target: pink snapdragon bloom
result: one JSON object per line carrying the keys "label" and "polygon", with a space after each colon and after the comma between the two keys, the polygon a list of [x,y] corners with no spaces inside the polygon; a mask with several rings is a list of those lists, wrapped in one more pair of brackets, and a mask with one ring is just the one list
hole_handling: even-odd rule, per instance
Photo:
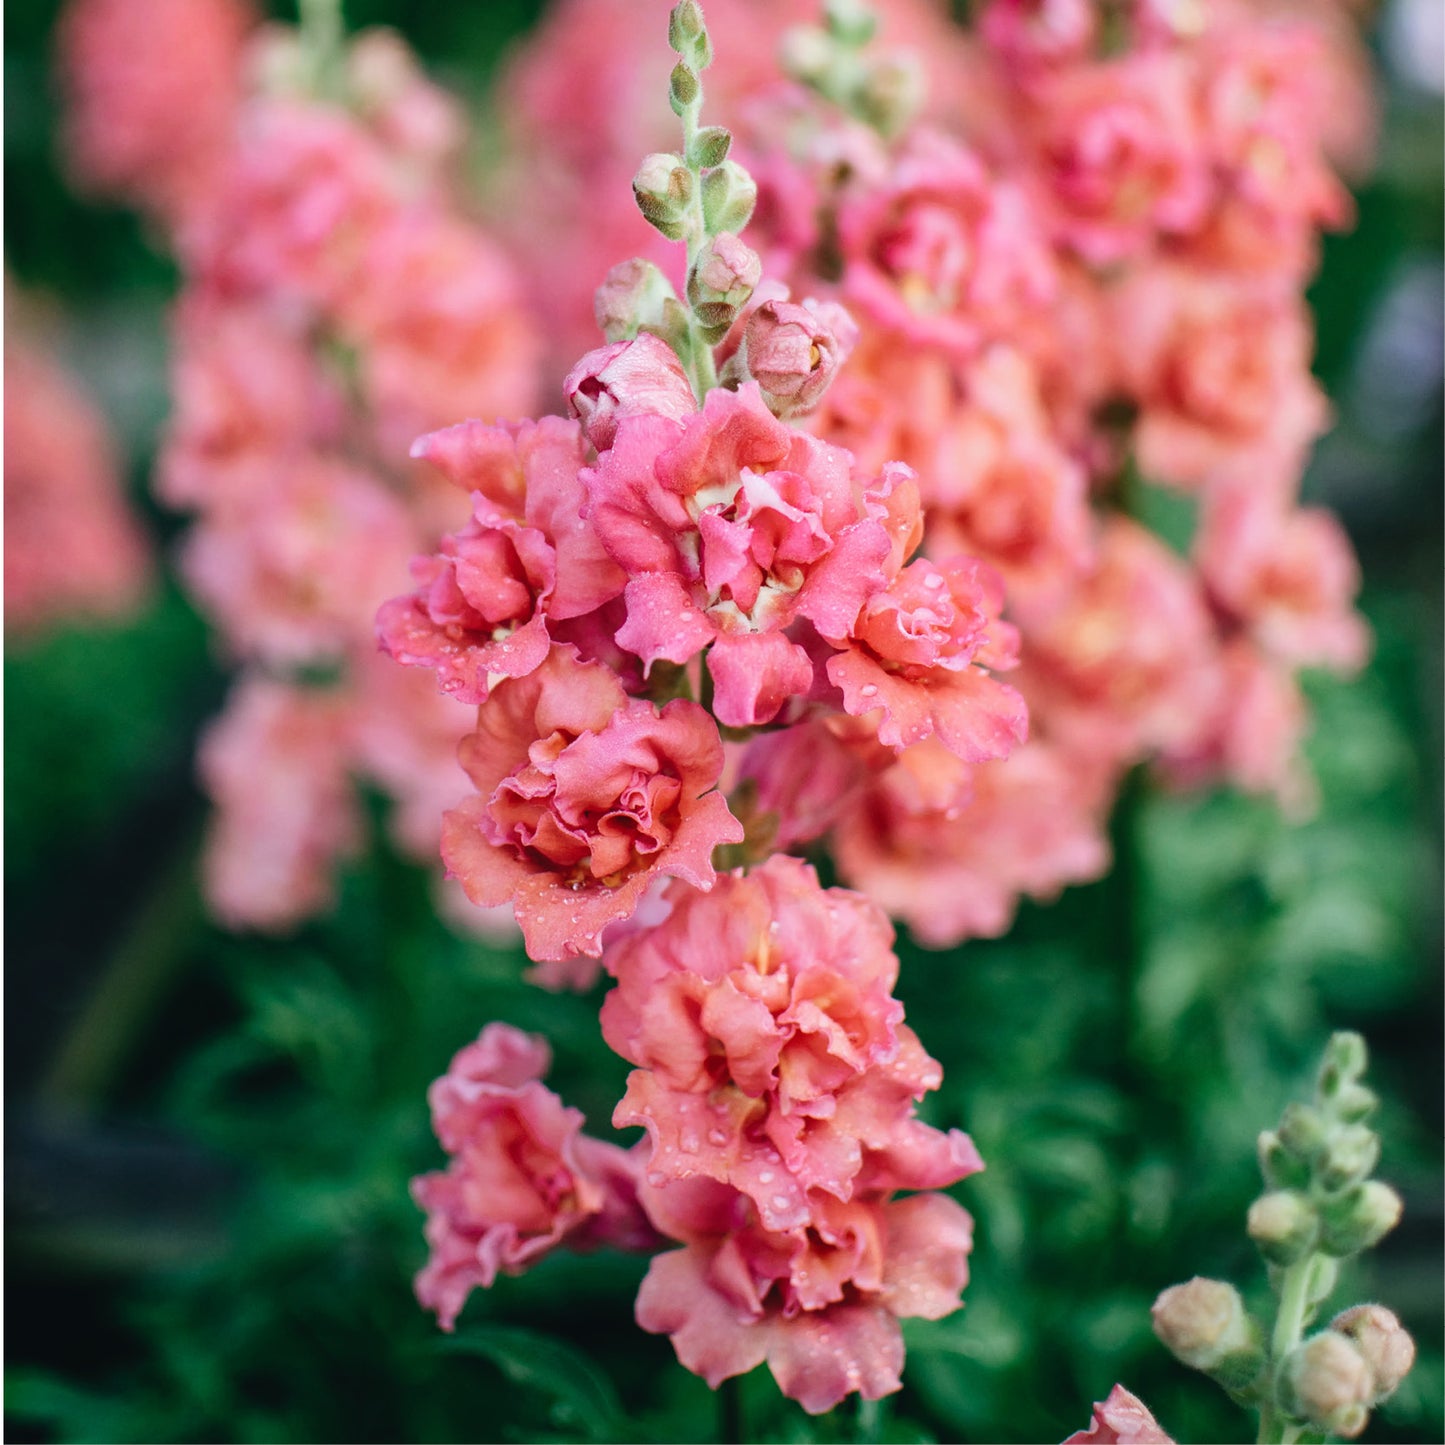
{"label": "pink snapdragon bloom", "polygon": [[201,743],[198,769],[214,805],[203,861],[204,888],[211,911],[227,928],[285,932],[330,904],[334,895],[333,870],[337,859],[353,851],[360,842],[361,820],[349,773],[349,734],[353,702],[346,693],[287,685],[256,674],[245,674],[233,689],[224,712],[211,725]]}
{"label": "pink snapdragon bloom", "polygon": [[172,320],[172,412],[154,482],[156,495],[170,507],[208,507],[217,503],[238,504],[251,494],[273,488],[279,473],[296,467],[310,442],[337,429],[342,413],[341,401],[319,372],[302,329],[264,306],[224,304],[192,292],[182,297]]}
{"label": "pink snapdragon bloom", "polygon": [[741,842],[744,832],[714,788],[723,767],[723,750],[715,725],[701,706],[679,698],[660,709],[646,701],[630,699],[609,668],[579,661],[575,647],[560,646],[533,673],[498,684],[479,712],[476,732],[463,741],[459,758],[477,790],[443,820],[442,856],[473,902],[485,907],[512,900],[532,958],[545,960],[598,951],[605,925],[631,915],[649,885],[661,875],[678,876],[700,890],[713,884],[712,850],[720,844]]}
{"label": "pink snapdragon bloom", "polygon": [[398,206],[398,179],[386,153],[347,112],[312,102],[266,99],[253,101],[242,114],[214,205],[184,230],[178,240],[182,261],[198,278],[228,297],[261,295],[331,313],[339,312],[365,285],[365,271],[379,232]]}
{"label": "pink snapdragon bloom", "polygon": [[626,934],[607,948],[603,963],[618,983],[602,1007],[603,1034],[612,1048],[637,1066],[613,1117],[616,1126],[644,1125],[652,1143],[647,1169],[651,1184],[709,1178],[747,1194],[764,1229],[784,1232],[806,1228],[813,1217],[815,1191],[846,1202],[869,1188],[940,1188],[981,1166],[966,1134],[941,1134],[912,1117],[914,1101],[941,1082],[941,1072],[902,1021],[903,1008],[892,996],[898,967],[887,917],[862,895],[821,888],[812,869],[796,859],[777,854],[749,874],[723,875],[709,895],[673,888],[671,914],[653,929]]}
{"label": "pink snapdragon bloom", "polygon": [[1073,66],[1046,77],[1030,90],[1021,117],[1042,206],[1060,243],[1097,267],[1148,255],[1160,238],[1190,233],[1201,223],[1210,194],[1208,165],[1189,70],[1183,57],[1168,53],[1142,53],[1087,65]]}
{"label": "pink snapdragon bloom", "polygon": [[711,390],[702,408],[683,421],[645,412],[620,419],[612,447],[582,477],[588,500],[587,515],[603,545],[631,579],[626,586],[627,621],[616,640],[651,665],[662,659],[680,665],[710,646],[708,666],[717,688],[714,711],[724,725],[749,726],[772,720],[789,697],[810,690],[814,668],[806,651],[782,631],[801,617],[827,635],[844,634],[867,596],[882,584],[892,542],[879,516],[881,492],[897,480],[891,475],[867,489],[859,485],[848,453],[791,430],[771,415],[753,382],[735,392]]}
{"label": "pink snapdragon bloom", "polygon": [[768,299],[751,311],[745,324],[741,355],[747,376],[758,383],[760,392],[773,414],[786,420],[801,416],[815,409],[853,350],[859,330],[845,310],[836,303],[809,299],[801,303]]}
{"label": "pink snapdragon bloom", "polygon": [[119,618],[136,610],[152,582],[151,547],[125,500],[117,455],[105,418],[74,376],[32,344],[12,336],[4,346],[4,596],[6,628],[16,632],[37,628],[60,618]]}
{"label": "pink snapdragon bloom", "polygon": [[979,357],[967,373],[966,400],[941,440],[937,467],[920,475],[929,549],[938,557],[962,553],[979,559],[999,572],[1010,599],[1038,607],[1065,592],[1092,560],[1092,525],[1085,470],[1060,444],[1043,406],[1036,371],[1021,352],[997,346]]}
{"label": "pink snapdragon bloom", "polygon": [[400,663],[435,669],[441,690],[459,701],[480,704],[500,678],[527,676],[547,658],[557,624],[591,614],[621,593],[625,578],[581,517],[583,440],[579,424],[547,416],[541,420],[487,425],[471,421],[422,437],[412,453],[472,496],[472,518],[463,529],[442,539],[438,553],[414,560],[412,571],[419,590],[384,603],[376,618],[381,645]]}
{"label": "pink snapdragon bloom", "polygon": [[1025,621],[1026,662],[1019,681],[1045,736],[1064,743],[1072,753],[1124,766],[1157,750],[1189,749],[1207,724],[1217,683],[1214,627],[1197,579],[1187,565],[1143,527],[1116,515],[1101,527],[1096,569],[1083,580],[1067,604]]}
{"label": "pink snapdragon bloom", "polygon": [[192,592],[236,652],[286,664],[323,660],[339,654],[368,634],[371,617],[403,568],[415,541],[405,506],[376,478],[326,454],[308,453],[294,458],[291,470],[279,470],[265,489],[208,511],[186,537],[179,568]]}
{"label": "pink snapdragon bloom", "polygon": [[1121,1385],[1116,1384],[1105,1401],[1095,1404],[1090,1426],[1067,1437],[1062,1445],[1173,1445],[1172,1438],[1163,1431],[1145,1405]]}
{"label": "pink snapdragon bloom", "polygon": [[881,182],[844,192],[838,211],[838,242],[843,258],[842,294],[846,301],[909,342],[938,346],[955,357],[968,358],[987,338],[1006,334],[1021,314],[1046,307],[1053,291],[1053,274],[1045,241],[1021,191],[990,175],[976,155],[941,133],[920,129],[911,134]]}
{"label": "pink snapdragon bloom", "polygon": [[57,30],[59,72],[64,93],[63,138],[68,169],[80,187],[88,193],[129,202],[172,224],[207,206],[224,162],[241,96],[243,49],[256,15],[248,0],[69,0]]}
{"label": "pink snapdragon bloom", "polygon": [[452,1160],[447,1169],[414,1178],[412,1196],[427,1214],[426,1235],[431,1257],[414,1282],[421,1305],[436,1312],[441,1329],[451,1331],[471,1289],[491,1287],[498,1273],[517,1275],[559,1246],[583,1249],[605,1243],[624,1248],[648,1248],[656,1238],[635,1201],[639,1161],[634,1153],[582,1134],[583,1116],[540,1082],[551,1062],[546,1041],[502,1023],[492,1023],[454,1057],[446,1075],[433,1082],[428,1095],[436,1136]]}
{"label": "pink snapdragon bloom", "polygon": [[612,447],[620,421],[629,416],[648,414],[683,423],[698,409],[692,387],[673,348],[656,336],[645,334],[588,352],[571,370],[562,385],[571,412],[581,421],[587,442],[600,454]]}
{"label": "pink snapdragon bloom", "polygon": [[829,680],[841,690],[844,710],[855,717],[878,713],[878,737],[886,745],[897,750],[936,735],[950,751],[968,762],[1004,757],[1028,735],[1028,712],[1019,693],[990,676],[986,669],[1009,669],[1018,663],[1018,630],[1000,619],[1004,593],[997,573],[970,558],[956,557],[941,564],[916,559],[866,601],[845,636],[829,637],[841,650],[825,664]]}
{"label": "pink snapdragon bloom", "polygon": [[1329,408],[1310,372],[1312,338],[1307,308],[1295,287],[1163,263],[1135,271],[1111,296],[1111,311],[1120,382],[1141,409],[1134,442],[1139,466],[1148,479],[1189,487],[1203,486],[1223,469],[1253,454],[1258,466],[1293,471],[1302,465],[1307,448],[1328,423]]}
{"label": "pink snapdragon bloom", "polygon": [[1097,39],[1099,23],[1093,0],[989,0],[977,22],[982,39],[1019,81],[1035,70],[1077,62],[1090,54]]}
{"label": "pink snapdragon bloom", "polygon": [[1015,751],[1007,761],[964,767],[964,779],[957,778],[958,761],[933,740],[910,749],[847,810],[830,837],[840,877],[878,902],[891,915],[907,922],[916,939],[932,948],[949,948],[971,937],[1000,937],[1012,924],[1021,896],[1049,902],[1066,886],[1102,877],[1111,859],[1103,822],[1113,790],[1113,776],[1043,741],[1033,742]]}
{"label": "pink snapdragon bloom", "polygon": [[1293,666],[1325,666],[1347,674],[1362,666],[1369,653],[1369,632],[1352,605],[1360,583],[1359,568],[1348,538],[1335,516],[1322,508],[1293,508],[1288,498],[1237,477],[1208,496],[1196,544],[1197,563],[1213,598],[1247,629],[1265,652]]}
{"label": "pink snapdragon bloom", "polygon": [[1241,634],[1224,643],[1219,657],[1219,681],[1207,728],[1183,751],[1168,752],[1159,762],[1164,778],[1174,786],[1195,789],[1224,781],[1246,792],[1272,795],[1289,817],[1308,817],[1317,803],[1318,789],[1299,753],[1308,725],[1308,709],[1292,668],[1266,655],[1247,637]]}
{"label": "pink snapdragon bloom", "polygon": [[899,1318],[939,1319],[957,1309],[967,1277],[973,1225],[969,1215],[949,1197],[932,1192],[895,1200],[883,1195],[848,1202],[822,1197],[807,1228],[785,1233],[768,1231],[756,1220],[744,1196],[708,1181],[643,1190],[643,1202],[661,1229],[686,1243],[685,1248],[655,1257],[638,1294],[637,1319],[643,1330],[671,1335],[680,1362],[714,1387],[767,1361],[780,1390],[814,1415],[830,1409],[855,1390],[865,1399],[876,1399],[900,1389],[904,1354]]}
{"label": "pink snapdragon bloom", "polygon": [[541,346],[535,324],[522,305],[519,280],[498,245],[477,227],[435,207],[401,208],[372,235],[362,267],[360,286],[340,298],[342,334],[358,351],[361,384],[385,454],[401,460],[415,436],[463,417],[491,418],[530,414],[538,400],[537,377]]}

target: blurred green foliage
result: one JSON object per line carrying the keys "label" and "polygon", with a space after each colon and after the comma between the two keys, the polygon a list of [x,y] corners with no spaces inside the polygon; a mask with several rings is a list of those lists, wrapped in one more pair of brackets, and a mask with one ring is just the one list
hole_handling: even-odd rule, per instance
{"label": "blurred green foliage", "polygon": [[[6,652],[7,943],[11,944],[10,1351],[6,1399],[12,1439],[221,1440],[1055,1440],[1086,1423],[1091,1402],[1122,1379],[1180,1440],[1243,1440],[1252,1423],[1205,1380],[1175,1364],[1150,1335],[1148,1307],[1159,1288],[1201,1271],[1263,1293],[1263,1273],[1242,1229],[1257,1183],[1252,1141],[1306,1081],[1329,1028],[1357,1027],[1372,1041],[1387,1177],[1407,1199],[1402,1229],[1340,1282],[1339,1303],[1375,1296],[1396,1307],[1421,1344],[1420,1365],[1366,1438],[1442,1439],[1440,1224],[1439,407],[1370,456],[1397,481],[1392,507],[1339,496],[1364,551],[1378,657],[1362,681],[1318,683],[1312,753],[1324,800],[1314,820],[1291,826],[1268,804],[1232,796],[1168,798],[1135,779],[1114,819],[1115,872],[1048,908],[1026,907],[1008,938],[938,955],[905,944],[901,990],[912,1021],[947,1073],[929,1116],[970,1130],[990,1167],[958,1191],[979,1225],[966,1309],[944,1322],[911,1324],[905,1393],[882,1405],[809,1420],[759,1372],[715,1395],[630,1322],[641,1259],[560,1256],[472,1301],[454,1338],[442,1338],[409,1292],[425,1248],[405,1180],[441,1160],[427,1125],[425,1086],[490,1018],[546,1032],[558,1057],[550,1082],[603,1132],[625,1068],[600,1042],[594,996],[552,996],[521,982],[521,956],[457,938],[437,920],[430,880],[377,843],[347,874],[337,912],[282,944],[226,936],[203,922],[192,864],[205,810],[189,779],[196,732],[221,692],[202,626],[172,589],[130,626],[58,634]],[[46,49],[55,0],[13,0],[6,13],[8,261],[21,284],[54,291],[84,316],[119,297],[153,307],[172,277],[132,218],[86,207],[66,193],[53,161]],[[1314,296],[1321,313],[1321,373],[1340,400],[1348,442],[1358,342],[1405,259],[1439,254],[1440,177],[1398,137],[1438,123],[1438,107],[1395,97],[1381,174],[1362,198],[1358,232],[1331,244]],[[397,0],[350,0],[352,22],[396,21],[447,79],[476,91],[534,0],[403,8]],[[138,491],[154,436],[132,439]]]}

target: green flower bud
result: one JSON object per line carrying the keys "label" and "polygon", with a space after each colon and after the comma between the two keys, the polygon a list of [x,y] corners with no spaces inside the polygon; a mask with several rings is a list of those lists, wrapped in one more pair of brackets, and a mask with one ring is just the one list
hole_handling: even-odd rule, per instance
{"label": "green flower bud", "polygon": [[1338,1280],[1339,1266],[1336,1260],[1322,1254],[1317,1254],[1310,1262],[1305,1288],[1305,1293],[1308,1307],[1312,1308],[1324,1302],[1333,1291]]}
{"label": "green flower bud", "polygon": [[1350,1124],[1336,1129],[1316,1164],[1318,1182],[1328,1191],[1336,1191],[1368,1177],[1379,1161],[1380,1143],[1378,1136],[1364,1124]]}
{"label": "green flower bud", "polygon": [[1368,1411],[1375,1397],[1375,1382],[1372,1370],[1354,1341],[1329,1329],[1310,1337],[1294,1350],[1285,1360],[1282,1403],[1289,1412],[1306,1418],[1316,1429],[1350,1438],[1360,1435],[1368,1421]]}
{"label": "green flower bud", "polygon": [[1260,1170],[1266,1184],[1273,1189],[1295,1189],[1307,1187],[1310,1181],[1310,1171],[1306,1163],[1296,1158],[1286,1149],[1276,1133],[1272,1131],[1264,1131],[1259,1135],[1257,1148]]}
{"label": "green flower bud", "polygon": [[1318,1079],[1319,1090],[1327,1100],[1336,1096],[1343,1084],[1356,1084],[1367,1068],[1368,1056],[1364,1039],[1356,1032],[1340,1031],[1332,1035],[1325,1052]]}
{"label": "green flower bud", "polygon": [[700,129],[695,136],[689,159],[697,168],[704,169],[719,166],[726,158],[731,147],[732,133],[724,126],[708,126]]}
{"label": "green flower bud", "polygon": [[1263,1338],[1259,1326],[1246,1312],[1237,1290],[1228,1283],[1198,1277],[1161,1292],[1152,1309],[1153,1329],[1160,1340],[1181,1362],[1207,1373],[1229,1388],[1242,1388],[1256,1376],[1264,1360]]}
{"label": "green flower bud", "polygon": [[1362,1122],[1373,1114],[1378,1104],[1378,1098],[1370,1089],[1357,1083],[1342,1083],[1331,1102],[1334,1115],[1343,1122],[1350,1123]]}
{"label": "green flower bud", "polygon": [[921,64],[911,52],[902,51],[881,58],[869,65],[862,83],[855,93],[853,108],[860,117],[886,139],[899,135],[922,107],[926,93],[926,82]]}
{"label": "green flower bud", "polygon": [[697,74],[685,61],[679,61],[674,67],[671,73],[669,87],[670,104],[675,114],[680,116],[700,97],[701,89]]}
{"label": "green flower bud", "polygon": [[829,34],[839,42],[850,47],[861,48],[873,38],[877,28],[877,17],[865,0],[825,0],[825,22]]}
{"label": "green flower bud", "polygon": [[671,284],[657,266],[645,260],[635,258],[612,267],[595,293],[594,312],[597,324],[609,342],[633,339],[644,326],[658,326],[662,322],[664,303],[675,298]]}
{"label": "green flower bud", "polygon": [[1414,1341],[1391,1310],[1378,1305],[1364,1304],[1342,1311],[1331,1323],[1330,1329],[1352,1340],[1371,1369],[1374,1380],[1376,1403],[1393,1393],[1414,1365],[1416,1351]]}
{"label": "green flower bud", "polygon": [[743,230],[751,216],[756,203],[757,187],[749,173],[732,160],[725,160],[720,165],[705,172],[702,181],[702,202],[705,225],[709,236],[727,232],[737,233]]}
{"label": "green flower bud", "polygon": [[1248,1211],[1247,1231],[1265,1258],[1275,1264],[1290,1265],[1312,1250],[1318,1233],[1318,1218],[1306,1196],[1292,1190],[1282,1190],[1268,1193],[1255,1200]]}
{"label": "green flower bud", "polygon": [[1306,1105],[1292,1102],[1284,1109],[1277,1134],[1285,1149],[1298,1160],[1310,1164],[1324,1145],[1326,1136],[1326,1123],[1316,1110]]}
{"label": "green flower bud", "polygon": [[654,153],[645,157],[632,183],[637,204],[645,219],[670,240],[680,240],[685,233],[687,213],[692,201],[694,181],[692,174],[679,155],[669,153]]}
{"label": "green flower bud", "polygon": [[1373,1246],[1398,1223],[1403,1207],[1399,1195],[1387,1185],[1375,1180],[1368,1180],[1319,1205],[1321,1222],[1321,1247],[1335,1258],[1345,1258]]}
{"label": "green flower bud", "polygon": [[677,53],[687,55],[706,31],[703,13],[696,0],[682,0],[672,10],[669,17],[668,40],[670,48]]}

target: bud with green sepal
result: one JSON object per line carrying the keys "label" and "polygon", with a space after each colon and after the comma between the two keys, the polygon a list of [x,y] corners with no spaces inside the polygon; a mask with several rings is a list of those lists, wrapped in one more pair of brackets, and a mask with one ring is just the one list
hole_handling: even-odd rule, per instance
{"label": "bud with green sepal", "polygon": [[1329,1329],[1316,1334],[1295,1348],[1285,1360],[1281,1384],[1281,1402],[1289,1414],[1303,1419],[1318,1430],[1353,1438],[1364,1431],[1375,1396],[1375,1378],[1368,1363],[1354,1341]]}
{"label": "bud with green sepal", "polygon": [[1352,1340],[1371,1369],[1374,1378],[1376,1403],[1392,1394],[1413,1367],[1416,1351],[1414,1341],[1393,1312],[1377,1304],[1364,1304],[1342,1311],[1331,1322],[1330,1329]]}
{"label": "bud with green sepal", "polygon": [[681,156],[671,153],[654,153],[645,157],[633,180],[633,189],[639,210],[647,221],[669,240],[681,240],[686,235],[696,189],[695,177]]}
{"label": "bud with green sepal", "polygon": [[1312,1162],[1325,1142],[1327,1124],[1317,1109],[1297,1103],[1286,1105],[1276,1134],[1286,1150],[1297,1159],[1307,1164]]}
{"label": "bud with green sepal", "polygon": [[1309,1161],[1297,1157],[1287,1149],[1275,1131],[1267,1130],[1260,1134],[1258,1140],[1258,1163],[1266,1184],[1275,1189],[1300,1189],[1308,1186],[1310,1179]]}
{"label": "bud with green sepal", "polygon": [[1237,1290],[1226,1282],[1197,1277],[1162,1292],[1151,1309],[1155,1333],[1180,1361],[1213,1377],[1230,1390],[1242,1389],[1256,1377],[1266,1357],[1260,1325],[1247,1313]]}
{"label": "bud with green sepal", "polygon": [[761,261],[756,253],[731,232],[724,232],[709,239],[701,249],[688,277],[687,298],[706,341],[714,344],[725,336],[761,280]]}
{"label": "bud with green sepal", "polygon": [[746,226],[754,210],[757,197],[757,186],[750,174],[738,164],[726,159],[721,164],[706,171],[702,177],[701,190],[703,218],[707,234],[713,236],[726,232],[739,232]]}
{"label": "bud with green sepal", "polygon": [[1373,1247],[1399,1222],[1403,1206],[1400,1197],[1391,1187],[1375,1180],[1368,1180],[1321,1204],[1321,1248],[1332,1257],[1343,1259]]}
{"label": "bud with green sepal", "polygon": [[595,293],[594,314],[598,325],[609,343],[633,339],[646,328],[661,335],[667,302],[680,309],[673,287],[656,265],[639,257],[613,266]]}
{"label": "bud with green sepal", "polygon": [[1260,1196],[1250,1207],[1247,1218],[1247,1232],[1267,1261],[1279,1265],[1290,1265],[1313,1250],[1319,1234],[1319,1218],[1309,1199],[1297,1190],[1275,1190]]}
{"label": "bud with green sepal", "polygon": [[1368,1177],[1377,1165],[1380,1157],[1380,1144],[1377,1134],[1362,1124],[1343,1124],[1336,1129],[1316,1160],[1316,1173],[1320,1186],[1327,1191],[1341,1190]]}

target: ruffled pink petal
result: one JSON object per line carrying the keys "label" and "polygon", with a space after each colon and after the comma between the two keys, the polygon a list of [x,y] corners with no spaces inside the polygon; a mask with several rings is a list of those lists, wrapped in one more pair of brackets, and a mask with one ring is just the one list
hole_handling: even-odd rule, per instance
{"label": "ruffled pink petal", "polygon": [[958,1309],[969,1274],[968,1257],[972,1247],[972,1221],[966,1210],[944,1194],[919,1194],[883,1205],[886,1224],[885,1277],[880,1299],[895,1316],[939,1319]]}
{"label": "ruffled pink petal", "polygon": [[848,1394],[857,1391],[864,1399],[877,1399],[900,1389],[904,1350],[901,1332],[894,1316],[881,1306],[837,1305],[822,1311],[801,1313],[790,1320],[780,1319],[770,1325],[767,1360],[782,1393],[798,1401],[809,1414],[820,1414],[834,1407]]}
{"label": "ruffled pink petal", "polygon": [[752,1371],[767,1358],[769,1334],[711,1288],[703,1259],[693,1248],[662,1254],[653,1260],[637,1296],[636,1319],[641,1328],[651,1333],[670,1335],[680,1363],[716,1388],[727,1378]]}
{"label": "ruffled pink petal", "polygon": [[626,587],[627,622],[617,633],[618,643],[644,660],[649,666],[660,659],[680,664],[687,662],[711,642],[716,635],[714,626],[693,601],[682,580],[675,572],[652,572],[631,578]]}
{"label": "ruffled pink petal", "polygon": [[790,698],[808,693],[813,679],[813,667],[805,650],[778,632],[720,635],[708,656],[708,664],[715,686],[714,711],[721,724],[732,727],[757,726],[772,720]]}

